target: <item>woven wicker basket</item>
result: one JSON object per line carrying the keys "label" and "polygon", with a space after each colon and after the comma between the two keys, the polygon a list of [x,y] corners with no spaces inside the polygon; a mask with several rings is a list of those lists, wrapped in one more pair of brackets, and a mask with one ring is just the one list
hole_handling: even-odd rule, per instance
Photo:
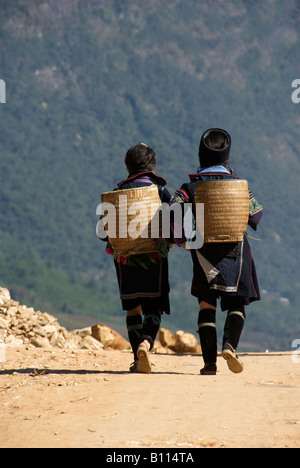
{"label": "woven wicker basket", "polygon": [[[101,198],[102,202],[110,203],[114,205],[116,212],[116,237],[108,237],[115,254],[116,255],[128,256],[136,254],[157,252],[161,241],[160,231],[159,229],[157,238],[151,238],[151,222],[156,215],[158,209],[161,204],[161,200],[159,196],[157,185],[151,185],[151,186],[121,190],[102,193]],[[141,203],[143,209],[137,211],[136,206],[131,206],[136,203]],[[133,225],[133,232],[129,227]]]}
{"label": "woven wicker basket", "polygon": [[242,241],[247,228],[249,213],[249,199],[248,184],[246,180],[235,179],[233,180],[225,180],[197,182],[195,192],[195,203],[204,203],[204,243],[231,242],[238,242]]}

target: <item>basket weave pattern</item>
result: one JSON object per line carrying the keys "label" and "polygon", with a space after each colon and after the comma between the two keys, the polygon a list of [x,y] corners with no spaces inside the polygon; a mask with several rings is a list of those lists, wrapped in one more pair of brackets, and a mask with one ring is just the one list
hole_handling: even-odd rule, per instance
{"label": "basket weave pattern", "polygon": [[198,182],[195,189],[195,203],[204,203],[204,243],[229,242],[241,242],[246,231],[249,217],[249,199],[248,184],[246,180],[235,179],[233,180],[225,180]]}
{"label": "basket weave pattern", "polygon": [[[102,203],[109,203],[115,206],[116,214],[116,237],[108,237],[115,255],[125,257],[137,254],[157,252],[161,241],[161,237],[155,238],[151,238],[151,222],[154,216],[153,215],[157,210],[161,204],[161,200],[159,196],[157,185],[128,189],[102,193],[101,198]],[[136,203],[142,203],[142,208],[140,211],[135,208],[139,205],[133,205]],[[125,232],[120,230],[120,226],[125,227]],[[134,230],[129,228],[133,226]]]}

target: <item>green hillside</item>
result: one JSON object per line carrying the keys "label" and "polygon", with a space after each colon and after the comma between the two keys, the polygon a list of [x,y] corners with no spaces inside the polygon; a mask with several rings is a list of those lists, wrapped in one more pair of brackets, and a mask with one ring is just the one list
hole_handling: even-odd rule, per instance
{"label": "green hillside", "polygon": [[[6,82],[6,104],[0,104],[0,284],[10,288],[15,299],[59,316],[70,328],[79,322],[84,326],[88,318],[119,324],[124,322],[111,258],[105,254],[103,244],[95,237],[96,211],[101,192],[111,189],[126,176],[123,160],[128,146],[145,141],[157,151],[159,173],[167,179],[170,193],[187,180],[188,173],[196,171],[199,137],[205,129],[214,126],[226,128],[232,135],[232,164],[239,175],[248,179],[251,189],[264,207],[264,218],[257,232],[249,231],[250,235],[261,240],[250,240],[264,299],[249,308],[247,325],[242,344],[247,350],[290,349],[292,341],[300,335],[299,317],[300,284],[298,272],[300,141],[297,133],[300,123],[300,106],[291,101],[291,82],[300,76],[299,56],[300,44],[299,27],[300,9],[298,0],[262,0],[206,0],[154,0],[146,3],[135,0],[0,0],[0,78]],[[170,255],[170,272],[172,316],[164,320],[164,327],[195,331],[198,306],[190,295],[191,263],[188,253],[174,248]],[[220,313],[220,331],[224,322]]]}

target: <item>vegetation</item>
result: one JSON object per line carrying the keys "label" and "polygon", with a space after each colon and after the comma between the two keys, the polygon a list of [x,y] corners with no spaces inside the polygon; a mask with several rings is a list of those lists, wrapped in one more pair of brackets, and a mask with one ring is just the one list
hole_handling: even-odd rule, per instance
{"label": "vegetation", "polygon": [[[248,233],[261,241],[250,240],[263,294],[263,301],[249,308],[245,348],[253,350],[290,349],[291,343],[300,334],[298,314],[300,287],[297,272],[299,258],[297,241],[299,230],[299,107],[291,102],[291,83],[297,76],[300,39],[298,25],[300,12],[298,2],[221,0],[214,2],[155,0],[145,6],[136,0],[84,1],[2,0],[0,8],[0,78],[6,81],[8,103],[0,105],[0,163],[1,173],[0,196],[0,284],[11,288],[16,299],[69,319],[78,315],[123,323],[112,261],[95,235],[96,209],[102,191],[110,190],[126,175],[123,160],[127,147],[143,140],[156,149],[159,161],[159,172],[167,179],[170,193],[180,186],[197,167],[197,152],[200,135],[207,127],[218,126],[228,129],[233,139],[232,164],[238,173],[248,179],[250,187],[265,209],[264,218],[257,233]],[[195,331],[197,304],[190,296],[191,260],[185,252],[173,249],[170,255],[170,271],[172,316],[166,319],[166,327]]]}

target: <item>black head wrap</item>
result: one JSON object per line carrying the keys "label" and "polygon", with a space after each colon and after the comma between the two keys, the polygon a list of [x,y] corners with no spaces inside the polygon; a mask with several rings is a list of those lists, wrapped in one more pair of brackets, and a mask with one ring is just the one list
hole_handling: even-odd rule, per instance
{"label": "black head wrap", "polygon": [[[230,152],[231,144],[231,138],[228,132],[222,129],[218,128],[211,128],[204,132],[201,138],[200,142],[198,156],[199,154],[200,167],[209,167],[215,165],[221,165],[228,161]],[[225,139],[225,146],[221,148],[217,149],[213,148],[206,143],[206,138],[213,132],[220,133],[224,135]]]}

